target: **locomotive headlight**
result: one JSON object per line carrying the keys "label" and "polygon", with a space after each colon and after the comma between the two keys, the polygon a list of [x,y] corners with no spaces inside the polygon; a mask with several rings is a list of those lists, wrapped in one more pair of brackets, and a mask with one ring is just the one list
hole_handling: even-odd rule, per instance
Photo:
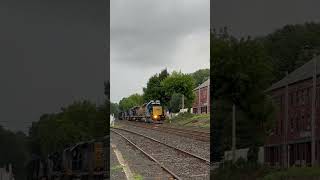
{"label": "locomotive headlight", "polygon": [[155,115],[153,117],[154,119],[158,119],[156,118],[159,116]]}

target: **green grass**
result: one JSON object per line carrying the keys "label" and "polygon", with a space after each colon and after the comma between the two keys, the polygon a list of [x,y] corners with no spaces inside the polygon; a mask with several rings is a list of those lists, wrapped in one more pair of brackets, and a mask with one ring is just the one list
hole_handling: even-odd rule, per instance
{"label": "green grass", "polygon": [[[171,124],[177,126],[181,126],[196,127],[208,129],[210,128],[210,114],[196,114],[186,113],[182,113],[177,116],[171,119]],[[170,119],[169,121],[167,118],[166,123],[170,123]]]}
{"label": "green grass", "polygon": [[312,178],[316,178],[320,179],[320,167],[310,168],[312,167],[301,168],[295,167],[287,169],[278,169],[265,166],[253,163],[248,162],[243,160],[238,160],[236,164],[232,164],[231,162],[226,162],[224,167],[221,167],[211,172],[215,180],[222,180],[226,179],[231,180],[240,180],[238,179],[245,180],[312,180]]}
{"label": "green grass", "polygon": [[121,171],[123,170],[123,166],[122,165],[119,165],[111,167],[111,170],[112,172]]}
{"label": "green grass", "polygon": [[134,180],[143,180],[143,176],[142,176],[139,174],[134,174]]}
{"label": "green grass", "polygon": [[244,160],[239,160],[235,163],[237,164],[231,164],[233,163],[227,161],[224,166],[217,169],[211,172],[213,179],[218,180],[226,180],[224,179],[233,180],[256,180],[262,177],[271,171],[272,169],[269,168],[264,166],[253,163],[250,163]]}
{"label": "green grass", "polygon": [[263,177],[261,180],[281,180],[285,178],[293,178],[298,180],[299,179],[304,179],[313,178],[315,177],[320,178],[320,168],[318,167],[306,167],[302,168],[295,167],[285,170],[277,170],[270,173]]}

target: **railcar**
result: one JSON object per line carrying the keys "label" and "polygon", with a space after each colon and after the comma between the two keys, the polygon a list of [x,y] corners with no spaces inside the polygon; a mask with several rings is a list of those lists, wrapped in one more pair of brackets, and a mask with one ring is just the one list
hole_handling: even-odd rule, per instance
{"label": "railcar", "polygon": [[153,100],[140,106],[136,106],[128,110],[127,113],[123,111],[124,117],[123,119],[131,121],[132,120],[148,122],[159,123],[163,123],[164,119],[165,121],[165,116],[164,109],[159,100],[153,101]]}
{"label": "railcar", "polygon": [[30,168],[31,174],[29,179],[36,180],[44,179],[49,180],[89,180],[103,180],[108,178],[109,170],[108,171],[109,166],[106,158],[108,155],[108,144],[108,136],[95,140],[88,141],[84,142],[80,142],[70,147],[66,148],[61,152],[56,152],[48,156],[46,160],[35,159],[30,163],[33,168]]}

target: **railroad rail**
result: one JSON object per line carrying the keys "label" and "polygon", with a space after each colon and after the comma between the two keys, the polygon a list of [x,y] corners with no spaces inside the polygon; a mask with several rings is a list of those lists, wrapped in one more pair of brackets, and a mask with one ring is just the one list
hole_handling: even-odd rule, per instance
{"label": "railroad rail", "polygon": [[[112,128],[111,131],[119,135],[144,154],[159,165],[176,179],[185,179],[192,176],[189,174],[195,171],[199,171],[203,173],[199,173],[196,175],[192,175],[194,179],[197,175],[198,177],[209,176],[210,160],[203,158],[199,156],[159,141],[151,137],[146,136],[142,134],[125,129],[119,128]],[[128,136],[132,138],[134,134],[136,143],[132,142]],[[179,169],[174,172],[168,168],[170,165],[172,170],[172,168]],[[127,133],[127,137],[119,132],[120,131]],[[146,140],[149,141],[147,144],[141,143]],[[140,144],[140,148],[138,145],[136,144]],[[208,169],[206,172],[206,168]]]}
{"label": "railroad rail", "polygon": [[186,137],[201,141],[206,142],[210,142],[210,132],[199,131],[187,129],[177,128],[172,127],[164,126],[157,124],[147,125],[149,124],[140,124],[133,122],[131,122],[127,124],[129,124],[133,126],[150,129],[158,131],[165,132],[177,135],[184,137]]}

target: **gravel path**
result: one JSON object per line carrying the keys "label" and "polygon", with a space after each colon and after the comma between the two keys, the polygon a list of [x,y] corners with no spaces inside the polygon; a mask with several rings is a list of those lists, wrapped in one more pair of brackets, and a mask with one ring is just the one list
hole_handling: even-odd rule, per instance
{"label": "gravel path", "polygon": [[112,132],[111,133],[111,143],[115,144],[122,154],[124,159],[128,163],[131,170],[133,172],[136,179],[151,180],[157,179],[158,180],[168,180],[171,176],[160,167],[159,165],[152,161],[148,158],[142,153],[129,144],[129,143],[120,136]]}
{"label": "gravel path", "polygon": [[126,137],[138,146],[156,159],[163,164],[169,169],[183,179],[209,179],[209,165],[205,162],[184,153],[182,153],[172,148],[166,146],[157,142],[155,142],[144,137],[134,134],[128,132],[115,129],[115,131],[120,133]]}
{"label": "gravel path", "polygon": [[118,160],[112,148],[110,150],[110,172],[111,178],[109,179],[114,180],[126,180],[126,176],[124,172],[122,167],[118,161]]}
{"label": "gravel path", "polygon": [[205,142],[173,134],[157,131],[151,129],[141,128],[143,127],[130,126],[130,124],[119,122],[116,124],[122,128],[134,131],[148,136],[153,138],[170,145],[194,154],[196,154],[206,159],[210,159],[210,142]]}

